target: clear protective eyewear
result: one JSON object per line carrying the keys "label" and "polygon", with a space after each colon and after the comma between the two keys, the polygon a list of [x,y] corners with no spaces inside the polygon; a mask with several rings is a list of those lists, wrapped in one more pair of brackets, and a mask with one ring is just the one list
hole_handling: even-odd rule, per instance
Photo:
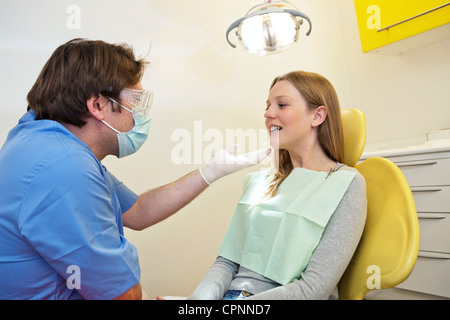
{"label": "clear protective eyewear", "polygon": [[128,111],[132,113],[136,113],[142,115],[146,115],[149,111],[153,102],[153,92],[146,90],[138,90],[126,88],[120,92],[120,98],[127,102],[128,105],[131,106],[131,109],[123,105],[117,101],[112,98],[108,97],[110,100],[119,105]]}

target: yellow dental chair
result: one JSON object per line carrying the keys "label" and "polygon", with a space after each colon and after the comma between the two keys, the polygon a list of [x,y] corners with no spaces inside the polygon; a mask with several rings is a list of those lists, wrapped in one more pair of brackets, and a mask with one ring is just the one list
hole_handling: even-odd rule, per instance
{"label": "yellow dental chair", "polygon": [[417,257],[419,245],[419,225],[413,197],[408,184],[399,168],[392,161],[378,157],[369,158],[356,166],[365,146],[366,132],[365,115],[357,109],[344,109],[341,114],[344,134],[345,149],[343,162],[349,166],[355,167],[366,179],[368,205],[366,223],[361,240],[356,251],[339,284],[339,297],[343,300],[361,300],[369,290],[392,288],[405,280],[413,269]]}

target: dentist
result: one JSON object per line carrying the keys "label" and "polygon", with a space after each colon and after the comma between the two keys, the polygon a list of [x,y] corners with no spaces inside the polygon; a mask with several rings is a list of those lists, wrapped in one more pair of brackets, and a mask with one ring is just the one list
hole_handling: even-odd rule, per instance
{"label": "dentist", "polygon": [[219,152],[209,163],[174,182],[139,195],[135,194],[102,165],[101,161],[110,154],[121,158],[136,152],[146,140],[151,123],[150,110],[153,93],[142,89],[141,81],[147,63],[143,60],[137,60],[130,46],[80,39],[74,39],[57,48],[44,67],[27,97],[29,109],[9,134],[0,152],[0,231],[2,242],[0,249],[0,299],[141,299],[139,262],[136,249],[124,236],[123,227],[142,230],[172,215],[200,194],[209,184],[226,175],[262,161],[268,154],[267,150],[237,157],[226,151]]}

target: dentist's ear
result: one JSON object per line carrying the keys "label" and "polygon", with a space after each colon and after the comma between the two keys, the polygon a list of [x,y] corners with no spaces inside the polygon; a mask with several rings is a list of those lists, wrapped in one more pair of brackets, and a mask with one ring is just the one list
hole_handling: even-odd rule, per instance
{"label": "dentist's ear", "polygon": [[97,96],[97,97],[93,95],[86,101],[86,105],[88,109],[90,116],[91,116],[99,120],[104,120],[104,105],[110,101],[102,95]]}
{"label": "dentist's ear", "polygon": [[327,116],[327,111],[325,106],[320,106],[314,110],[314,116],[312,122],[312,127],[317,127],[321,125],[325,120]]}

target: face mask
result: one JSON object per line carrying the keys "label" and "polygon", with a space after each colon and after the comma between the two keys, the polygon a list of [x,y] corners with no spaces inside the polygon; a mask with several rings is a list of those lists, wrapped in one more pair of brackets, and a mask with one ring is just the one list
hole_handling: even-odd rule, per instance
{"label": "face mask", "polygon": [[[116,103],[129,112],[131,112],[134,120],[135,125],[130,131],[126,132],[121,132],[117,130],[103,120],[101,121],[117,133],[118,142],[119,146],[119,152],[118,159],[132,154],[136,152],[143,145],[147,138],[150,129],[151,121],[151,117],[149,113],[151,102],[146,99],[145,104],[145,109],[139,109],[135,110],[134,104],[129,102],[129,104],[133,106],[131,110],[121,104],[110,98],[109,99]],[[127,90],[132,90],[130,89],[124,89]]]}
{"label": "face mask", "polygon": [[151,121],[151,116],[145,116],[133,113],[133,117],[135,125],[130,131],[126,132],[121,132],[117,130],[103,120],[101,121],[117,133],[118,142],[119,146],[119,152],[118,159],[132,154],[136,152],[143,145],[147,138],[150,129]]}

